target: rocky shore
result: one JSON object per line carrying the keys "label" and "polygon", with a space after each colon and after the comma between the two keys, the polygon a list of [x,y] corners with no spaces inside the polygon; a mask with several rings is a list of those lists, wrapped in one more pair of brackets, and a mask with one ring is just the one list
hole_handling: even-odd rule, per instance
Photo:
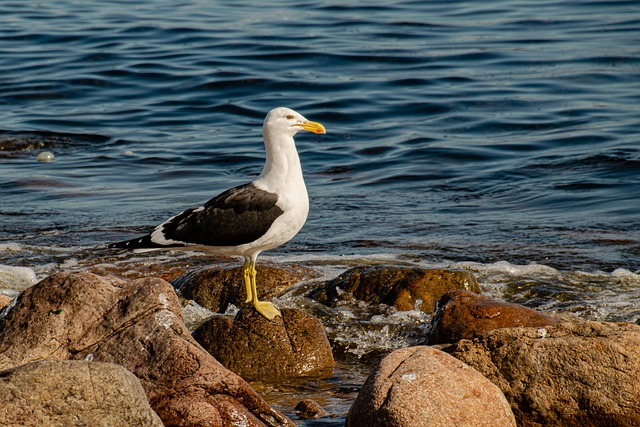
{"label": "rocky shore", "polygon": [[[233,317],[223,314],[231,305],[242,306],[241,277],[237,269],[203,268],[184,273],[170,282],[158,277],[127,279],[84,271],[55,273],[22,292],[16,299],[0,299],[0,402],[0,426],[74,425],[111,426],[292,426],[307,418],[335,417],[314,400],[302,397],[295,407],[276,410],[247,381],[265,381],[275,384],[297,378],[325,378],[331,375],[339,355],[337,343],[326,332],[327,315],[321,308],[356,303],[379,310],[417,310],[433,314],[416,344],[381,355],[373,363],[346,418],[346,426],[631,426],[640,425],[640,326],[631,323],[595,322],[543,312],[483,296],[474,275],[466,271],[385,265],[355,267],[328,281],[314,281],[314,270],[298,266],[260,268],[260,299],[278,296],[303,279],[307,281],[300,290],[307,305],[282,310],[283,316],[269,322],[250,309],[240,309]],[[182,309],[193,302],[215,313],[195,328],[187,328]]]}

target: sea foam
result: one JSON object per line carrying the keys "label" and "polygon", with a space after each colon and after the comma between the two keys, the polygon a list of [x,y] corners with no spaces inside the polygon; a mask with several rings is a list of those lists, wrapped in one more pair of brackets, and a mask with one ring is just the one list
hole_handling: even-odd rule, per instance
{"label": "sea foam", "polygon": [[11,266],[5,265],[0,265],[0,289],[7,288],[21,291],[35,284],[37,281],[36,273],[33,269],[26,267]]}

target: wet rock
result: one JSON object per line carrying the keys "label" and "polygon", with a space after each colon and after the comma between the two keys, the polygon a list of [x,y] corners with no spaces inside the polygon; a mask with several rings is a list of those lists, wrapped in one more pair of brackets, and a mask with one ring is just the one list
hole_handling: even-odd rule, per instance
{"label": "wet rock", "polygon": [[35,150],[42,149],[48,146],[47,142],[37,138],[37,136],[24,134],[20,135],[13,132],[7,133],[3,130],[0,134],[0,158],[15,158],[26,157],[26,154]]}
{"label": "wet rock", "polygon": [[34,139],[36,138],[22,138],[14,136],[0,135],[0,151],[6,152],[17,151],[32,151],[46,147],[45,141]]}
{"label": "wet rock", "polygon": [[0,401],[2,405],[0,412],[0,425],[7,426],[132,426],[163,426],[159,417],[151,408],[139,380],[123,367],[115,364],[80,361],[59,361],[48,360],[31,363],[0,372]]}
{"label": "wet rock", "polygon": [[178,257],[164,257],[161,263],[154,262],[150,262],[145,258],[136,258],[122,257],[116,253],[106,259],[100,258],[82,260],[82,269],[88,271],[100,276],[113,276],[127,280],[131,280],[148,277],[157,277],[170,282],[191,270],[204,267],[209,266],[213,263],[220,263],[229,262],[224,258],[219,258],[211,256],[203,257],[187,257],[186,253]]}
{"label": "wet rock", "polygon": [[561,319],[542,313],[520,305],[496,300],[489,297],[462,290],[455,290],[446,293],[436,304],[437,308],[432,319],[427,335],[429,344],[449,343],[462,339],[470,339],[494,329],[506,327],[537,327],[562,323]]}
{"label": "wet rock", "polygon": [[294,425],[287,418],[270,408],[244,380],[226,369],[195,342],[182,322],[181,307],[171,285],[165,281],[157,278],[138,279],[130,282],[81,272],[54,274],[25,291],[19,296],[16,304],[0,322],[0,370],[43,359],[83,359],[120,364],[137,376],[146,392],[150,403],[166,426],[200,426],[211,425],[228,426],[242,419],[245,426],[261,426]]}
{"label": "wet rock", "polygon": [[10,303],[13,299],[13,298],[3,295],[0,294],[0,310],[1,310]]}
{"label": "wet rock", "polygon": [[516,427],[515,419],[507,401],[500,390],[478,372],[465,364],[443,352],[427,346],[419,346],[396,350],[380,361],[364,384],[347,416],[346,427],[382,427],[465,426],[474,427],[481,426],[494,427],[505,426]]}
{"label": "wet rock", "polygon": [[282,317],[277,316],[270,322],[251,307],[239,311],[233,321],[223,316],[215,316],[203,323],[193,334],[194,338],[211,354],[226,367],[246,379],[272,380],[296,377],[326,377],[331,375],[334,364],[331,348],[324,329],[319,320],[297,309],[281,309]]}
{"label": "wet rock", "polygon": [[45,131],[12,131],[0,130],[0,158],[8,158],[25,157],[20,153],[29,153],[37,150],[58,148],[59,149],[89,145],[93,146],[107,142],[110,138],[99,135],[91,134],[83,134],[57,133]]}
{"label": "wet rock", "polygon": [[311,399],[305,399],[296,404],[295,411],[297,412],[301,419],[314,419],[326,417],[331,415],[325,411],[320,404],[315,401]]}
{"label": "wet rock", "polygon": [[[215,268],[215,267],[198,269],[184,274],[171,282],[178,294],[187,299],[194,300],[200,305],[218,313],[224,313],[230,303],[241,308],[245,303],[246,295],[242,267]],[[259,299],[268,301],[297,282],[317,276],[317,272],[309,268],[296,265],[289,265],[278,267],[266,265],[257,265],[257,287]]]}
{"label": "wet rock", "polygon": [[461,340],[442,349],[481,372],[503,391],[512,408],[520,426],[544,426],[548,425],[579,426],[640,426],[640,326],[628,323],[580,322],[536,328],[508,328],[494,330],[473,340]]}
{"label": "wet rock", "polygon": [[416,303],[420,300],[419,307],[421,311],[429,313],[434,311],[436,301],[446,292],[453,289],[463,289],[479,293],[479,285],[474,275],[470,272],[459,270],[432,269],[392,266],[375,266],[373,267],[358,267],[351,269],[312,292],[309,296],[322,303],[333,307],[346,297],[352,297],[373,304],[385,304],[393,306],[399,310],[412,310],[416,308]]}

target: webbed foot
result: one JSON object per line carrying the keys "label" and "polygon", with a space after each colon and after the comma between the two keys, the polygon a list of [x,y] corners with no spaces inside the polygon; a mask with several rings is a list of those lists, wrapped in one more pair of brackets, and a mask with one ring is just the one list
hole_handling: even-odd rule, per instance
{"label": "webbed foot", "polygon": [[264,301],[255,301],[252,305],[262,315],[269,320],[273,320],[277,316],[282,316],[280,311],[273,303]]}

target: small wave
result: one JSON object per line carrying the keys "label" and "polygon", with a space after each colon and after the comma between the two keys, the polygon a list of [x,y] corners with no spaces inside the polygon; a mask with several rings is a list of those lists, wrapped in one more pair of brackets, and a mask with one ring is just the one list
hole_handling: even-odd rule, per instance
{"label": "small wave", "polygon": [[539,264],[518,265],[505,261],[500,261],[490,264],[485,264],[474,262],[459,262],[455,266],[465,269],[484,274],[505,273],[514,276],[525,276],[538,275],[547,276],[560,274],[557,269],[547,266]]}
{"label": "small wave", "polygon": [[0,289],[10,289],[20,291],[32,286],[37,282],[36,272],[30,268],[5,265],[0,265]]}
{"label": "small wave", "polygon": [[615,277],[637,280],[640,285],[640,272],[635,273],[623,268],[619,268],[610,273],[612,277]]}
{"label": "small wave", "polygon": [[[518,264],[507,261],[488,263],[467,261],[453,262],[443,261],[435,262],[411,255],[377,253],[369,255],[337,256],[312,254],[277,256],[271,255],[263,258],[278,262],[298,262],[312,266],[322,272],[321,280],[331,280],[353,266],[386,264],[395,265],[416,266],[424,268],[450,268],[466,270],[476,275],[483,293],[495,298],[550,312],[572,313],[591,320],[623,321],[636,322],[640,320],[640,272],[622,268],[610,272],[600,271],[587,272],[577,268],[573,269],[567,268],[561,269],[539,263]],[[376,317],[371,318],[371,312],[364,311],[367,322],[395,324],[399,314],[385,313],[376,322]],[[342,307],[342,315],[348,315],[363,320],[358,313],[357,307]],[[415,317],[415,313],[406,315]],[[368,347],[362,342],[362,348]]]}

